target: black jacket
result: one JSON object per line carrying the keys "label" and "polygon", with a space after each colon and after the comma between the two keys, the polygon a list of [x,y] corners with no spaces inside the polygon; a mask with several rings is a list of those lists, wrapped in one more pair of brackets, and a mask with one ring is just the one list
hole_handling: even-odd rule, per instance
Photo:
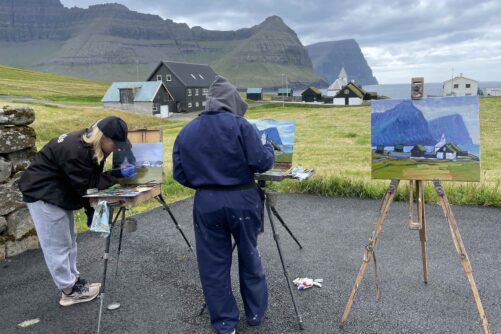
{"label": "black jacket", "polygon": [[89,201],[82,197],[89,188],[105,189],[116,183],[114,177],[103,173],[104,160],[99,166],[93,156],[93,147],[82,140],[82,136],[86,131],[85,129],[62,135],[48,142],[38,153],[29,167],[23,174],[19,182],[19,186],[25,202],[33,202],[41,200],[57,206],[67,210],[77,210],[83,207],[89,208]]}

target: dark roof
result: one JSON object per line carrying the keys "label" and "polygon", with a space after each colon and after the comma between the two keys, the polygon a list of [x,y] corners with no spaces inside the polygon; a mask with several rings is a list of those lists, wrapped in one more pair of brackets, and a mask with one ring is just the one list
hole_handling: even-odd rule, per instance
{"label": "dark roof", "polygon": [[309,87],[304,91],[301,93],[303,94],[310,90],[311,91],[315,94],[320,94],[320,95],[322,94],[320,90],[318,88],[311,86]]}
{"label": "dark roof", "polygon": [[416,150],[416,149],[422,152],[425,152],[426,150],[424,146],[420,144],[419,144],[415,146],[414,146],[412,150]]}
{"label": "dark roof", "polygon": [[350,82],[341,89],[335,97],[340,97],[344,95],[344,91],[345,89],[349,89],[351,91],[358,97],[362,99],[363,99],[365,94],[368,94],[362,88],[355,83],[354,82]]}
{"label": "dark roof", "polygon": [[159,64],[148,78],[148,80],[152,80],[152,78],[160,67],[160,66],[164,65],[187,87],[209,87],[215,79],[217,73],[207,64],[198,64],[177,62],[165,61]]}

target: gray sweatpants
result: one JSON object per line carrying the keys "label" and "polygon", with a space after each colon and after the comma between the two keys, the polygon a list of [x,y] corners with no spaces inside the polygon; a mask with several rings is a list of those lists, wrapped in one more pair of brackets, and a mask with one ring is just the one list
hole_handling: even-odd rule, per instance
{"label": "gray sweatpants", "polygon": [[33,203],[27,203],[28,208],[34,223],[47,266],[58,289],[62,290],[73,286],[79,274],[76,267],[77,252],[76,231],[74,221],[73,211],[65,210],[57,206],[42,201],[38,201]]}

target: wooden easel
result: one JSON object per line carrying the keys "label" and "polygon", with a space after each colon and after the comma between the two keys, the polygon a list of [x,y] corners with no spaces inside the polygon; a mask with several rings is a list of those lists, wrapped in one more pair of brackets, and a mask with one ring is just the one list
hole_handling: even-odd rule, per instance
{"label": "wooden easel", "polygon": [[[375,224],[374,230],[366,245],[362,263],[343,313],[341,321],[341,326],[345,325],[356,295],[357,290],[362,280],[367,267],[372,257],[374,261],[376,284],[376,294],[379,301],[380,295],[379,282],[375,251],[376,244],[380,237],[382,232],[383,225],[395,196],[400,180],[393,179],[382,200],[379,215]],[[443,188],[439,181],[433,181],[436,190],[440,200],[440,204],[448,223],[456,250],[459,256],[464,270],[471,288],[481,321],[484,334],[489,334],[490,332],[487,320],[477,287],[474,280],[472,267],[464,246],[459,230],[447,197]],[[426,250],[426,222],[425,213],[424,180],[410,180],[410,203],[409,228],[415,230],[419,230],[423,268],[423,278],[425,285],[428,281],[428,268]],[[416,187],[418,221],[414,222],[414,216],[413,212],[414,204],[414,182]]]}

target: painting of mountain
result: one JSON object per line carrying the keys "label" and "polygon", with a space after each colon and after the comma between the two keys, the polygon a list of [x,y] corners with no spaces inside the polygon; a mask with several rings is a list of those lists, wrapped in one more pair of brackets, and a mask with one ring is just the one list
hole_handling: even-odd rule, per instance
{"label": "painting of mountain", "polygon": [[440,180],[478,182],[480,178],[480,137],[479,104],[478,97],[474,96],[431,98],[419,100],[376,100],[372,102],[371,125],[372,159],[372,178],[379,179]]}
{"label": "painting of mountain", "polygon": [[275,163],[272,170],[286,171],[292,167],[293,148],[294,142],[295,122],[287,120],[247,120],[253,125],[262,141],[270,143],[274,147],[275,157]]}

